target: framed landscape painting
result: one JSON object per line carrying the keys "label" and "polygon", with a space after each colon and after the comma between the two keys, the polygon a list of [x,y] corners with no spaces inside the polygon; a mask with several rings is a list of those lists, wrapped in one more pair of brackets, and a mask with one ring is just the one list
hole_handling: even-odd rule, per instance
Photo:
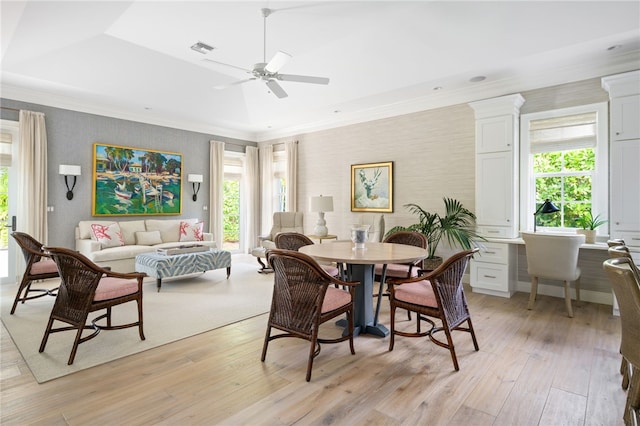
{"label": "framed landscape painting", "polygon": [[381,163],[357,164],[351,166],[351,211],[358,212],[393,212],[393,162],[383,162]]}
{"label": "framed landscape painting", "polygon": [[182,154],[176,153],[95,143],[93,153],[93,193],[92,212],[93,216],[165,215],[181,215],[182,199]]}

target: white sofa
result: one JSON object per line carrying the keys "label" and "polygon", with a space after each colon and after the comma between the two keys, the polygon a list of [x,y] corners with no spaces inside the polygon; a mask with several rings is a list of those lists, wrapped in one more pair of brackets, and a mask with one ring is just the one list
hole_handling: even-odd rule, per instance
{"label": "white sofa", "polygon": [[[76,250],[84,255],[101,267],[110,267],[112,271],[121,272],[131,272],[135,270],[135,256],[142,253],[155,252],[157,248],[168,248],[188,244],[195,244],[206,245],[212,248],[216,248],[216,244],[211,233],[203,233],[203,241],[180,241],[180,222],[198,223],[198,219],[147,219],[145,220],[119,221],[109,220],[92,220],[80,221],[75,230]],[[92,230],[91,224],[108,225],[115,222],[119,224],[123,239],[125,244],[120,246],[103,248],[94,236]],[[144,234],[135,234],[150,231],[158,231],[162,242],[155,244],[147,244],[149,241],[141,241]]]}

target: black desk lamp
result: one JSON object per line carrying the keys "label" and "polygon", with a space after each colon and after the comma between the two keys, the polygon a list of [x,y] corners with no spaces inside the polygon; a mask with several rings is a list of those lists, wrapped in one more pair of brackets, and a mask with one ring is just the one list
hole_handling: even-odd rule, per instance
{"label": "black desk lamp", "polygon": [[556,206],[548,199],[546,199],[544,203],[538,208],[534,214],[534,234],[536,231],[537,219],[537,215],[540,214],[545,214],[552,213],[560,211],[560,209]]}

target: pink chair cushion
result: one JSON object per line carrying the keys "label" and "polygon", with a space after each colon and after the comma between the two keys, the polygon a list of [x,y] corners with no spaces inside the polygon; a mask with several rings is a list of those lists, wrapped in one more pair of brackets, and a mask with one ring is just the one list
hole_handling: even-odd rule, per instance
{"label": "pink chair cushion", "polygon": [[99,281],[94,298],[94,301],[100,301],[112,299],[136,293],[138,290],[138,284],[136,279],[126,279],[110,277],[104,277]]}
{"label": "pink chair cushion", "polygon": [[58,273],[57,267],[55,263],[52,259],[45,259],[38,262],[33,263],[30,272],[31,275],[47,274],[52,273]]}
{"label": "pink chair cushion", "polygon": [[320,265],[329,275],[333,277],[337,277],[339,274],[340,273],[338,268],[330,265]]}
{"label": "pink chair cushion", "polygon": [[328,287],[322,306],[321,312],[326,313],[342,307],[347,304],[351,302],[351,297],[349,292],[333,287]]}
{"label": "pink chair cushion", "polygon": [[[409,278],[409,270],[410,266],[403,264],[387,264],[386,277],[403,278]],[[375,264],[375,275],[381,275],[382,271],[383,265],[379,264]],[[412,267],[410,277],[417,276],[418,272],[418,267]]]}
{"label": "pink chair cushion", "polygon": [[426,280],[395,286],[395,299],[406,302],[422,306],[437,307],[437,302],[430,281]]}

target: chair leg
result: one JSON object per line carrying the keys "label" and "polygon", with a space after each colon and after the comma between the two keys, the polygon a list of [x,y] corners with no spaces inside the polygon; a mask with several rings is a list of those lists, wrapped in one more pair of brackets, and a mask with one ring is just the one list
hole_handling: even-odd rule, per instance
{"label": "chair leg", "polygon": [[317,338],[318,330],[314,329],[311,339],[310,349],[308,363],[307,367],[306,380],[308,383],[310,380],[312,371],[313,363],[315,357],[319,352],[319,345],[317,342]]}
{"label": "chair leg", "polygon": [[580,302],[580,277],[577,277],[579,278],[575,281],[576,297],[577,302]]}
{"label": "chair leg", "polygon": [[391,305],[390,312],[390,334],[389,347],[389,351],[392,351],[394,346],[395,326],[395,310],[396,310],[395,306]]}
{"label": "chair leg", "polygon": [[474,329],[472,323],[471,318],[468,318],[467,320],[469,331],[472,337],[473,344],[476,351],[479,351],[479,345],[478,345]]}
{"label": "chair leg", "polygon": [[565,298],[565,302],[568,315],[571,319],[573,316],[573,312],[571,304],[570,283],[569,281],[565,281],[564,284]]}
{"label": "chair leg", "polygon": [[47,325],[45,331],[41,344],[39,348],[39,352],[42,353],[45,349],[48,339],[49,335],[51,331],[54,320],[50,317]]}
{"label": "chair leg", "polygon": [[538,281],[538,277],[536,276],[532,276],[531,279],[531,291],[527,309],[532,311],[536,297],[537,293]]}
{"label": "chair leg", "polygon": [[140,338],[141,340],[145,340],[145,338],[143,328],[143,316],[142,301],[141,297],[137,299],[138,314],[139,332]]}
{"label": "chair leg", "polygon": [[68,361],[68,365],[72,365],[77,351],[78,346],[80,343],[84,326],[80,325],[78,328],[70,356]]}
{"label": "chair leg", "polygon": [[349,337],[350,350],[352,355],[355,355],[355,350],[353,341],[354,335],[354,317],[353,319],[354,314],[353,307],[351,310],[347,312],[348,325],[349,331]]}
{"label": "chair leg", "polygon": [[374,318],[374,324],[372,325],[376,326],[378,323],[379,314],[381,305],[381,300],[383,296],[383,291],[386,278],[386,272],[387,266],[388,265],[384,264],[382,269],[381,276],[379,284],[379,288],[377,301],[375,313]]}
{"label": "chair leg", "polygon": [[443,328],[447,338],[448,346],[454,366],[455,371],[459,371],[459,367],[455,351],[455,349],[451,334],[447,325],[443,323]]}
{"label": "chair leg", "polygon": [[627,360],[623,357],[622,358],[620,372],[623,377],[622,380],[622,388],[623,390],[627,390],[629,386],[629,372],[628,370],[629,368]]}
{"label": "chair leg", "polygon": [[[10,314],[13,315],[16,309],[17,305],[21,299],[24,304],[24,298],[28,295],[29,289],[31,282],[30,280],[25,280],[26,277],[23,277],[23,279],[20,284],[17,294],[16,294]],[[24,297],[21,297],[21,295],[24,291]]]}
{"label": "chair leg", "polygon": [[270,334],[271,330],[271,326],[267,326],[267,328],[262,352],[261,361],[264,362],[266,358],[267,349],[268,347]]}
{"label": "chair leg", "polygon": [[626,401],[625,405],[625,409],[623,418],[625,422],[625,425],[631,425],[632,423],[633,411],[640,409],[640,371],[633,364],[629,363],[628,368],[630,371],[630,377],[631,377]]}

